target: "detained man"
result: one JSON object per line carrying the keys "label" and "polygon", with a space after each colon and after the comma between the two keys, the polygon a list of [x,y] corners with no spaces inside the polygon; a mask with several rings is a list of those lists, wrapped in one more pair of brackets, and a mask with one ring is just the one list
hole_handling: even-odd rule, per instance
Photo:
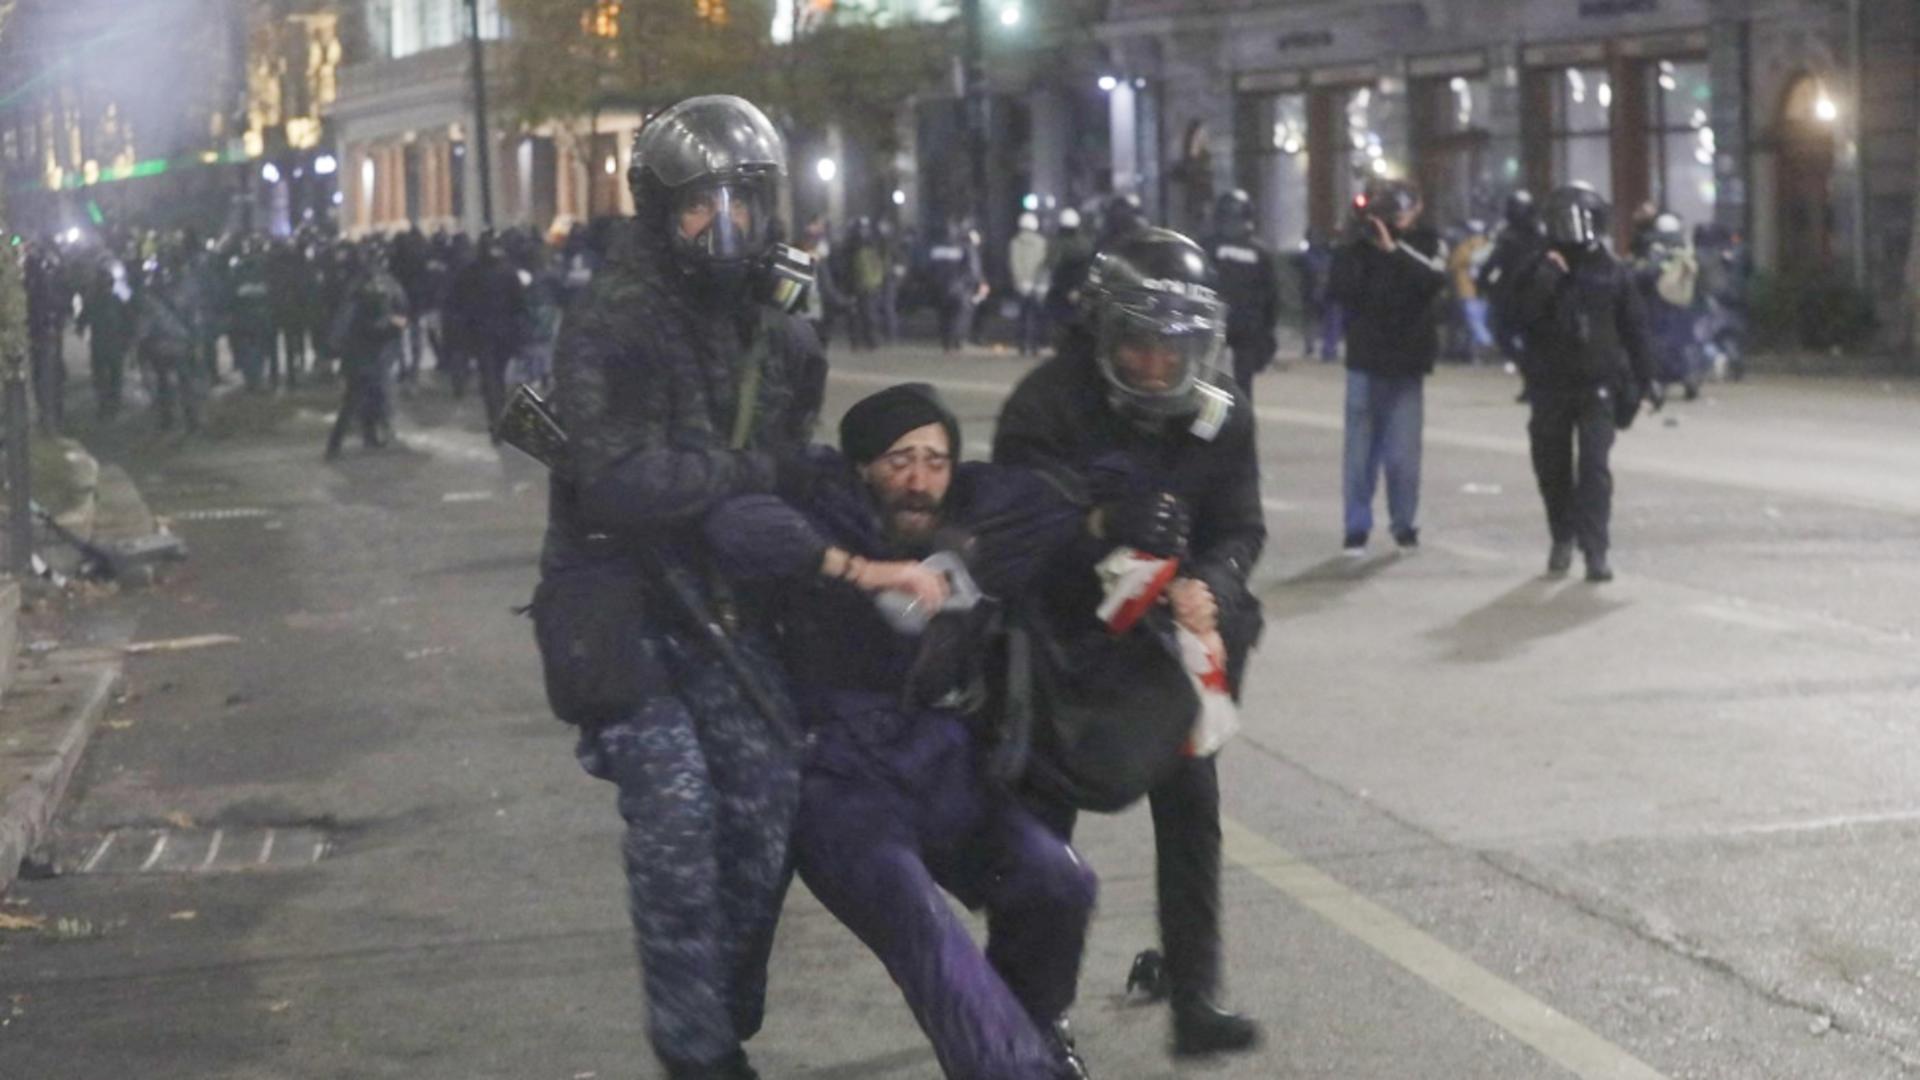
{"label": "detained man", "polygon": [[[944,611],[916,634],[911,615],[891,622],[861,590],[875,566],[949,550],[964,559],[973,581],[989,596],[1019,592],[1050,555],[1084,537],[1089,512],[1035,472],[958,461],[960,426],[929,386],[905,385],[882,391],[853,406],[841,423],[841,451],[817,450],[813,478],[774,497],[735,498],[709,515],[705,530],[723,565],[742,578],[781,580],[782,655],[809,738],[793,841],[797,870],[812,892],[876,954],[901,989],[948,1077],[959,1080],[1055,1080],[1086,1075],[1057,1023],[1071,1004],[1095,892],[1095,877],[1066,842],[1044,827],[1005,786],[1020,764],[990,737],[980,703],[981,611]],[[983,952],[941,891],[990,916],[991,939]],[[1137,516],[1118,506],[1104,514],[1124,532]],[[921,593],[920,601],[937,606],[946,598]]]}

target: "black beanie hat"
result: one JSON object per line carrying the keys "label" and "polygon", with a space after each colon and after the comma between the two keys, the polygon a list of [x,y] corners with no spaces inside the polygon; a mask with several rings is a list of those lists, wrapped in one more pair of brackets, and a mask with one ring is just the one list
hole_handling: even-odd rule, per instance
{"label": "black beanie hat", "polygon": [[927,383],[908,383],[890,387],[868,396],[848,409],[840,424],[840,446],[847,458],[856,464],[864,465],[883,455],[905,434],[930,424],[940,423],[948,432],[951,454],[956,460],[960,457],[961,433],[957,419],[940,398],[936,389]]}

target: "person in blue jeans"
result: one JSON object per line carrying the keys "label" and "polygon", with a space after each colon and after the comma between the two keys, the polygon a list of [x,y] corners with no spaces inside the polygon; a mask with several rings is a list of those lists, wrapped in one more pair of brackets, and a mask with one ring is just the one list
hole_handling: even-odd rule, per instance
{"label": "person in blue jeans", "polygon": [[1401,179],[1372,181],[1356,203],[1357,218],[1349,241],[1337,250],[1329,277],[1328,296],[1344,310],[1348,375],[1343,470],[1344,552],[1352,557],[1364,554],[1373,525],[1373,501],[1381,476],[1385,475],[1390,528],[1397,548],[1403,553],[1417,551],[1424,380],[1433,370],[1439,347],[1435,300],[1446,285],[1446,252],[1438,234],[1420,222],[1423,204],[1416,187]]}

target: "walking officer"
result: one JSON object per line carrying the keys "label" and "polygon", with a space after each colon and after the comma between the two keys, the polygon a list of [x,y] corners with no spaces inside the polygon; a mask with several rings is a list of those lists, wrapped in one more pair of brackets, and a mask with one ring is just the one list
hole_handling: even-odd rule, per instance
{"label": "walking officer", "polygon": [[[1143,226],[1117,238],[1096,257],[1085,286],[1081,314],[1062,336],[1056,355],[1020,381],[1000,415],[993,452],[994,462],[1087,474],[1097,460],[1106,471],[1123,461],[1145,491],[1170,493],[1170,514],[1191,519],[1190,554],[1168,592],[1178,622],[1202,638],[1218,630],[1227,648],[1229,684],[1237,697],[1249,652],[1261,631],[1261,612],[1246,583],[1266,541],[1251,406],[1217,367],[1227,319],[1213,268],[1199,245],[1172,231]],[[1164,990],[1171,999],[1175,1054],[1194,1055],[1250,1049],[1260,1038],[1255,1022],[1221,1008],[1220,816],[1218,775],[1213,757],[1188,757],[1149,796],[1154,832],[1160,930],[1166,960]],[[1103,593],[1094,564],[1106,552],[1080,547],[1044,576],[1040,600],[1049,625],[1063,635],[1105,631],[1095,613]],[[1076,817],[1072,808],[1041,803],[1036,808],[1068,837]]]}
{"label": "walking officer", "polygon": [[324,456],[329,460],[337,458],[348,430],[357,420],[365,448],[382,449],[392,441],[392,381],[403,350],[402,336],[407,324],[407,305],[404,291],[385,266],[385,253],[376,241],[363,241],[358,247],[355,272],[330,331],[334,351],[340,356],[345,385],[342,404],[331,431]]}
{"label": "walking officer", "polygon": [[703,514],[730,496],[772,492],[812,433],[825,389],[825,358],[811,329],[766,301],[777,197],[787,169],[784,141],[760,109],[735,96],[689,98],[655,117],[637,134],[629,176],[637,216],[620,224],[613,251],[567,319],[555,349],[555,408],[567,432],[568,458],[553,476],[540,584],[532,607],[552,704],[559,717],[580,726],[577,756],[587,772],[616,786],[630,907],[643,972],[652,1047],[673,1080],[747,1080],[755,1076],[741,1045],[761,1028],[767,957],[788,878],[788,835],[798,796],[797,761],[785,735],[793,710],[771,650],[763,595],[722,586],[698,529]]}
{"label": "walking officer", "polygon": [[1551,534],[1548,574],[1559,577],[1569,571],[1576,544],[1584,556],[1587,580],[1599,584],[1613,579],[1608,557],[1612,480],[1608,460],[1616,429],[1629,425],[1644,396],[1658,408],[1663,398],[1655,375],[1645,307],[1632,273],[1604,245],[1611,207],[1597,191],[1581,183],[1554,190],[1543,208],[1548,248],[1523,274],[1516,304],[1526,350],[1531,409],[1529,432],[1532,460]]}
{"label": "walking officer", "polygon": [[1271,366],[1277,348],[1276,329],[1279,316],[1279,284],[1278,261],[1274,253],[1256,238],[1253,205],[1248,193],[1238,189],[1221,194],[1215,205],[1215,235],[1205,244],[1219,275],[1221,296],[1227,306],[1227,345],[1231,354],[1233,375],[1243,395],[1251,402],[1255,375]]}

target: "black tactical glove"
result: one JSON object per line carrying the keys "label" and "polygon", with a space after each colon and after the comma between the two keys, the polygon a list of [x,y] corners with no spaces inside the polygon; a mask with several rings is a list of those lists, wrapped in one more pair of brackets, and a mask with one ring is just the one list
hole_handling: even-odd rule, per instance
{"label": "black tactical glove", "polygon": [[1105,539],[1160,558],[1184,558],[1188,553],[1191,528],[1191,513],[1185,501],[1174,493],[1160,491],[1106,504],[1101,509],[1104,524],[1103,535]]}

